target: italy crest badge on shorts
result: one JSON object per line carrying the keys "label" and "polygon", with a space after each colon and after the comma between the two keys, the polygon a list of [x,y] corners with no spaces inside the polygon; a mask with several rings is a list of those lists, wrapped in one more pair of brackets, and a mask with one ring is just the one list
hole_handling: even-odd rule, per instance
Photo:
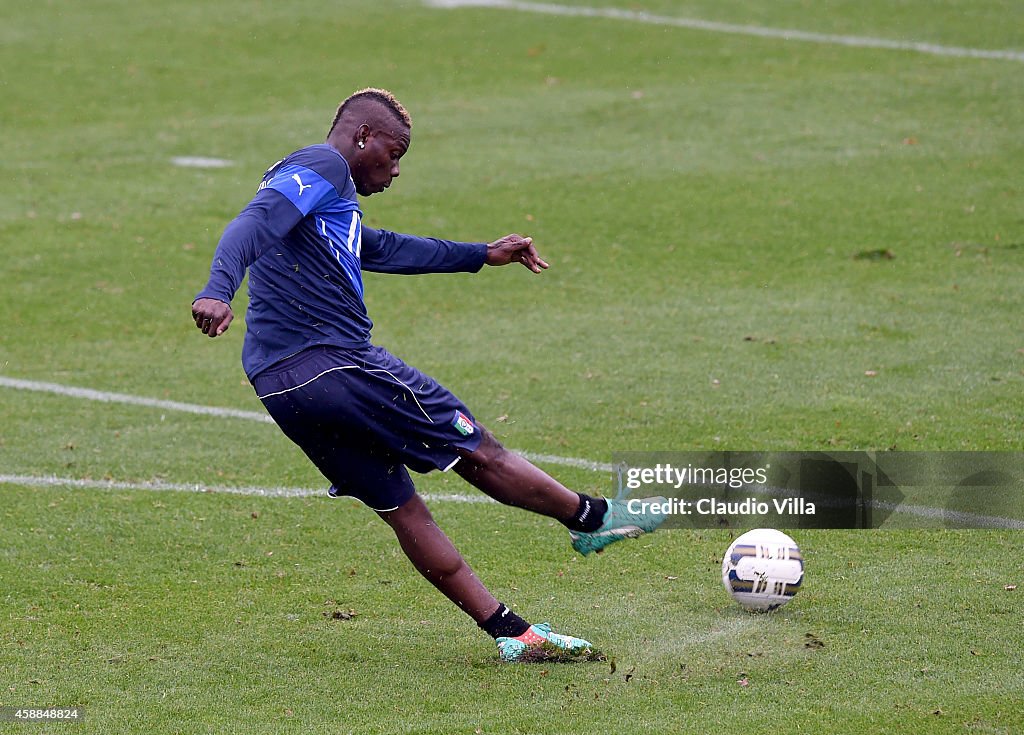
{"label": "italy crest badge on shorts", "polygon": [[471,419],[462,412],[457,410],[451,424],[464,436],[472,435],[475,431],[475,427]]}

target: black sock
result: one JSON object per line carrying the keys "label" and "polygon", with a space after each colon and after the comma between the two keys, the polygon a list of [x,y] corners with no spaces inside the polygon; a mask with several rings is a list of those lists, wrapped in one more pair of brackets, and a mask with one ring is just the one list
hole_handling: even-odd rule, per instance
{"label": "black sock", "polygon": [[527,631],[531,625],[513,612],[505,605],[500,603],[498,609],[483,623],[477,625],[494,638],[503,637],[518,637]]}
{"label": "black sock", "polygon": [[607,501],[603,498],[595,498],[579,493],[580,505],[572,519],[563,522],[570,530],[580,532],[594,532],[602,525],[604,516],[608,507]]}

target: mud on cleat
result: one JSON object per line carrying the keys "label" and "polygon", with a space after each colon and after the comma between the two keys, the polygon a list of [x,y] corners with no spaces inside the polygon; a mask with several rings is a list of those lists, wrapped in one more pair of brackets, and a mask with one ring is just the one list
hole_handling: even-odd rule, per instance
{"label": "mud on cleat", "polygon": [[500,637],[496,639],[501,660],[505,662],[516,662],[521,660],[532,650],[548,645],[555,647],[571,654],[581,654],[589,651],[593,648],[591,643],[585,640],[552,632],[549,623],[534,624],[524,633],[517,637]]}
{"label": "mud on cleat", "polygon": [[[668,515],[654,510],[654,506],[659,506],[667,502],[665,497],[626,500],[608,499],[608,507],[601,526],[594,532],[582,532],[570,531],[573,549],[584,556],[592,552],[600,552],[611,543],[627,538],[635,538],[655,530],[665,521]],[[637,511],[630,513],[630,507]]]}

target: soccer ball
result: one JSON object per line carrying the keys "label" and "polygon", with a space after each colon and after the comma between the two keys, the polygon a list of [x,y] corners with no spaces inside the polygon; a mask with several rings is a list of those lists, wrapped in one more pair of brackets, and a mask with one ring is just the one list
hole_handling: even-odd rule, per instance
{"label": "soccer ball", "polygon": [[722,565],[722,578],[725,588],[739,604],[750,611],[765,612],[775,610],[790,601],[802,584],[804,569],[803,557],[795,541],[786,534],[774,529],[754,529],[743,534],[734,540],[726,552]]}

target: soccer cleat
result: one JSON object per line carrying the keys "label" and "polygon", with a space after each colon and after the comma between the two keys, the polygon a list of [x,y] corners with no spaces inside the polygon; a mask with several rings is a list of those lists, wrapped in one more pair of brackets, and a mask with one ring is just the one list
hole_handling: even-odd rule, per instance
{"label": "soccer cleat", "polygon": [[585,640],[552,632],[549,623],[533,624],[525,633],[517,637],[500,637],[496,639],[501,660],[505,662],[519,662],[529,650],[541,648],[548,644],[571,654],[580,654],[592,650],[592,644]]}
{"label": "soccer cleat", "polygon": [[[652,508],[653,504],[663,504],[667,502],[663,496],[643,499],[635,499],[631,501],[611,499],[607,500],[608,507],[601,526],[596,531],[590,532],[570,531],[573,549],[584,556],[592,552],[601,552],[607,545],[626,538],[635,538],[655,530],[663,523],[667,515]],[[638,512],[629,512],[630,505],[635,506]]]}

